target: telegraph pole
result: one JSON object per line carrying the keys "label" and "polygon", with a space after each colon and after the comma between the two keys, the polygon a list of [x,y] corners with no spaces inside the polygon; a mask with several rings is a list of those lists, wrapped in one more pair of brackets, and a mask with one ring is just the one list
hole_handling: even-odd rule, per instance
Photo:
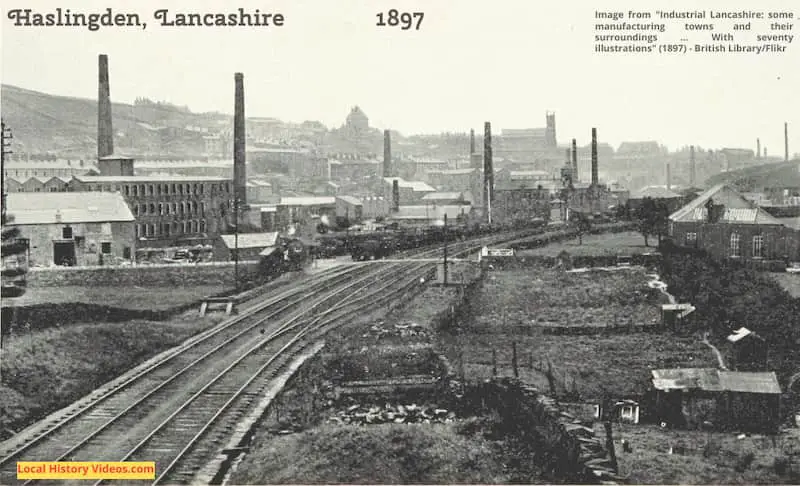
{"label": "telegraph pole", "polygon": [[443,282],[444,286],[447,286],[448,280],[447,256],[447,215],[445,212],[444,217],[444,255]]}
{"label": "telegraph pole", "polygon": [[10,147],[12,138],[13,138],[10,128],[7,127],[5,123],[0,121],[1,126],[0,139],[0,173],[2,173],[0,177],[0,184],[2,184],[2,225],[7,224],[7,193],[5,183],[5,163],[6,155],[13,153],[8,148]]}
{"label": "telegraph pole", "polygon": [[238,194],[235,194],[234,199],[234,236],[235,250],[234,257],[235,279],[235,288],[238,293],[239,287],[239,258],[238,237],[239,233],[238,229],[239,215],[239,199]]}

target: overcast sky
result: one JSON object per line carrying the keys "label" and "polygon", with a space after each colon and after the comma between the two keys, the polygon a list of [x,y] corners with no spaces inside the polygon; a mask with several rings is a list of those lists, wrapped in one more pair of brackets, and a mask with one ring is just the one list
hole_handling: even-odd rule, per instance
{"label": "overcast sky", "polygon": [[[47,14],[64,3],[53,0],[7,0],[3,2],[2,47],[2,83],[54,94],[93,98],[97,95],[97,54],[109,54],[112,101],[131,102],[138,96],[189,106],[193,111],[233,111],[233,72],[244,72],[247,115],[275,117],[289,121],[318,120],[329,126],[340,126],[352,106],[358,104],[369,116],[372,127],[397,129],[405,134],[481,130],[484,121],[491,121],[494,129],[543,127],[545,110],[555,111],[559,142],[575,137],[582,144],[589,143],[591,126],[597,127],[600,141],[617,146],[622,140],[658,140],[672,148],[692,144],[710,147],[754,147],[757,136],[773,155],[783,155],[783,121],[790,122],[790,151],[800,153],[800,40],[796,38],[783,54],[600,54],[594,52],[594,5],[602,4],[604,11],[653,8],[734,10],[759,5],[762,11],[795,9],[795,17],[800,16],[800,5],[794,0],[763,2],[732,0],[693,2],[490,0],[321,0],[229,1],[74,0],[67,5],[74,12],[102,12],[108,6],[121,13],[140,13],[147,29],[104,27],[97,31],[65,27],[15,27],[8,18],[8,8],[29,8]],[[159,27],[152,11],[169,6],[171,12],[232,12],[237,7],[285,14],[284,27],[194,28]],[[376,13],[393,7],[426,13],[419,32],[376,27]],[[710,41],[709,34],[682,34],[682,21],[671,21],[662,37],[665,42],[689,36],[690,43]],[[752,43],[756,33],[770,33],[767,21],[753,21],[751,33],[738,36],[741,43]],[[724,32],[729,23],[718,23],[716,32]],[[800,37],[798,21],[792,32]]]}

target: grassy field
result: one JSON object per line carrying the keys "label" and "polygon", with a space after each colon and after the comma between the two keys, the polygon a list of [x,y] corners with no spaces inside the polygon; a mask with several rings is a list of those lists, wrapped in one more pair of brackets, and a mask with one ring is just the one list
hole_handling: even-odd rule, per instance
{"label": "grassy field", "polygon": [[576,336],[543,334],[543,327],[566,326],[602,327],[611,324],[656,324],[659,320],[658,297],[647,288],[644,271],[635,269],[617,272],[568,273],[543,268],[537,269],[494,272],[490,274],[479,296],[472,301],[472,318],[462,323],[458,330],[442,340],[454,365],[463,361],[466,379],[484,379],[490,377],[493,371],[492,352],[496,352],[498,375],[512,375],[512,345],[516,342],[520,377],[550,392],[550,385],[544,372],[551,365],[558,395],[568,394],[577,398],[598,398],[605,390],[619,396],[642,394],[648,387],[651,369],[685,366],[690,367],[714,366],[715,362],[711,351],[695,337],[678,337],[668,333],[638,332]]}
{"label": "grassy field", "polygon": [[22,296],[14,300],[14,305],[19,306],[42,304],[55,304],[79,302],[133,310],[165,310],[193,302],[208,296],[228,290],[228,286],[216,285],[204,285],[189,287],[150,288],[132,287],[89,287],[77,286],[55,287],[32,287]]}
{"label": "grassy field", "polygon": [[631,484],[798,484],[800,480],[800,429],[792,429],[780,436],[774,443],[771,437],[749,435],[740,439],[736,434],[715,432],[666,430],[650,425],[618,425],[615,429],[615,440],[626,439],[632,446],[632,453],[621,452],[621,447],[617,446],[618,461],[621,475],[628,478]]}
{"label": "grassy field", "polygon": [[448,424],[405,425],[387,424],[364,427],[326,425],[297,434],[275,437],[259,443],[251,454],[258,457],[258,461],[246,460],[246,466],[238,470],[231,479],[231,484],[492,484],[518,482],[532,484],[546,484],[537,481],[538,471],[527,474],[512,473],[508,465],[515,461],[514,456],[503,444],[480,435],[467,433],[459,422]]}
{"label": "grassy field", "polygon": [[160,322],[140,321],[77,324],[67,327],[53,328],[5,338],[2,361],[2,385],[0,389],[0,429],[18,430],[69,404],[145,360],[185,340],[194,334],[219,322],[223,317],[219,314],[199,318],[196,312],[190,312],[173,320]]}
{"label": "grassy field", "polygon": [[800,274],[796,273],[771,273],[770,275],[788,292],[794,297],[800,298]]}
{"label": "grassy field", "polygon": [[518,251],[518,256],[550,256],[555,257],[565,250],[571,255],[590,256],[619,255],[628,255],[655,252],[657,241],[654,237],[649,239],[650,247],[644,246],[644,238],[639,232],[625,232],[583,236],[583,244],[580,244],[577,238],[561,242],[556,242],[540,248]]}

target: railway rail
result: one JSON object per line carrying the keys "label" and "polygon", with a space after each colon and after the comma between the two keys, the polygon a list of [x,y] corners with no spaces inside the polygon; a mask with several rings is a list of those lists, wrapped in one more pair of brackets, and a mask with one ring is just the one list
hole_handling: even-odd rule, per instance
{"label": "railway rail", "polygon": [[[157,461],[157,482],[166,481],[170,484],[188,483],[207,459],[217,453],[221,442],[285,365],[299,352],[334,326],[353,317],[364,308],[388,301],[417,284],[420,278],[431,274],[430,262],[410,259],[376,267],[363,265],[335,267],[298,282],[295,286],[142,365],[124,377],[95,392],[57,420],[38,424],[20,434],[24,440],[10,440],[0,446],[0,484],[16,483],[15,462],[19,460],[106,461],[137,460]],[[457,256],[491,243],[521,236],[517,232],[451,244],[451,255]],[[409,257],[437,256],[441,249],[405,253]]]}

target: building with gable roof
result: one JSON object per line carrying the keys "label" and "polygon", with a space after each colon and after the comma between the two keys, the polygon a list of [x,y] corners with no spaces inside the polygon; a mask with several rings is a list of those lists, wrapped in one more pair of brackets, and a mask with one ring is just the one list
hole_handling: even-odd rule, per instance
{"label": "building with gable roof", "polygon": [[703,193],[686,205],[669,216],[669,235],[677,246],[705,249],[712,257],[745,261],[755,260],[766,261],[784,260],[789,261],[800,261],[800,231],[790,227],[747,199],[727,184],[718,184]]}
{"label": "building with gable roof", "polygon": [[44,193],[11,193],[7,195],[8,211],[14,215],[16,225],[20,228],[21,236],[28,241],[30,266],[113,264],[123,260],[131,260],[135,252],[136,240],[135,219],[125,200],[119,193],[101,192],[80,193],[70,192],[48,192]]}

